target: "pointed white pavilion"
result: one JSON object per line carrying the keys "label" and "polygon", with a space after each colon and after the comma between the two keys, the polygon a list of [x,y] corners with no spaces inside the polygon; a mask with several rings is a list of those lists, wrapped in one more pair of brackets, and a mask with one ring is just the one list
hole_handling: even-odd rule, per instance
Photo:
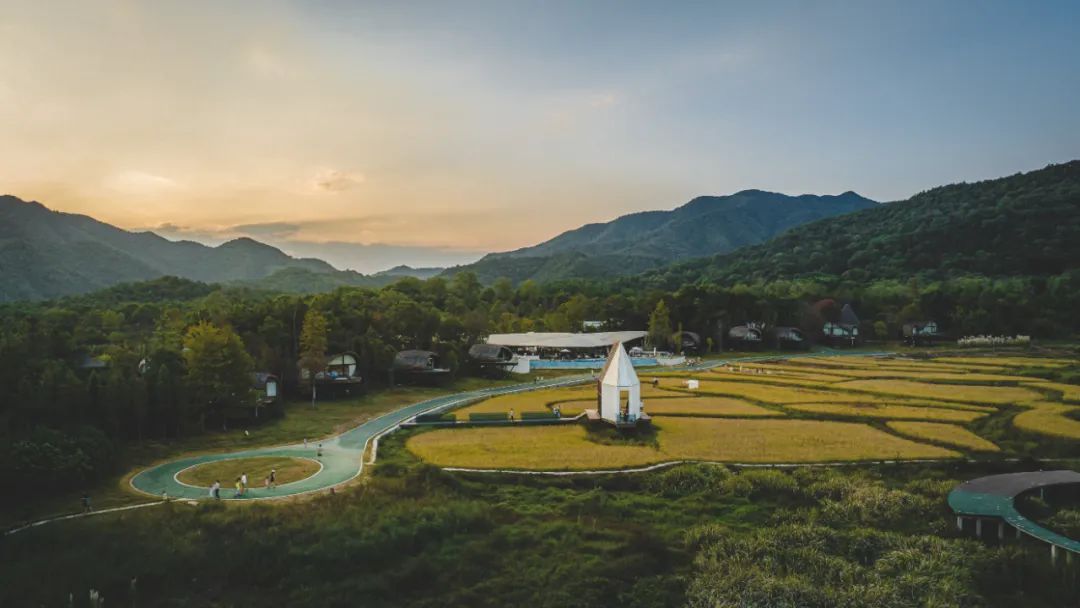
{"label": "pointed white pavilion", "polygon": [[621,342],[616,342],[611,348],[607,360],[599,378],[600,400],[599,406],[601,418],[617,425],[635,424],[641,417],[642,404],[640,383],[632,362]]}

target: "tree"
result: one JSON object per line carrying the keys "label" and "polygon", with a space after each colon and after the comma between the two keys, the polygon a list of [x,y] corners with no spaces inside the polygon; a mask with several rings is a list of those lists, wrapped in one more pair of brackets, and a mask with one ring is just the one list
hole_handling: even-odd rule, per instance
{"label": "tree", "polygon": [[649,339],[654,348],[663,346],[667,346],[670,342],[672,334],[672,328],[669,310],[665,301],[660,298],[650,316],[648,330]]}
{"label": "tree", "polygon": [[246,405],[251,399],[251,376],[253,362],[239,336],[228,326],[219,326],[203,321],[188,329],[183,341],[188,385],[193,401],[202,411],[204,423],[206,413],[212,411],[221,415],[224,429],[225,424],[224,409],[229,406]]}
{"label": "tree", "polygon": [[316,408],[316,376],[325,370],[327,363],[327,320],[320,312],[314,309],[309,309],[306,313],[300,338],[300,368],[306,371],[311,385],[312,408]]}

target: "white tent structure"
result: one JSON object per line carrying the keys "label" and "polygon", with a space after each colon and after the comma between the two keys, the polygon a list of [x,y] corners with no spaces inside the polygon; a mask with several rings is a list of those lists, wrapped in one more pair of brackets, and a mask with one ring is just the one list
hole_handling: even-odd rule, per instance
{"label": "white tent structure", "polygon": [[630,358],[622,344],[617,341],[612,347],[599,379],[600,387],[599,417],[618,426],[635,424],[642,417],[641,386]]}

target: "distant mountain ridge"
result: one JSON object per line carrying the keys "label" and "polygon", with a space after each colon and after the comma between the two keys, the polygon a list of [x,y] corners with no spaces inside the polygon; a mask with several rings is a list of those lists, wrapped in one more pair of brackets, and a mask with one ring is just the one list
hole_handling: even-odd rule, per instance
{"label": "distant mountain ridge", "polygon": [[799,226],[771,240],[732,253],[682,262],[647,274],[640,280],[672,286],[704,280],[724,284],[804,278],[827,280],[839,279],[858,282],[878,280],[945,279],[962,276],[1011,277],[1018,276],[1041,277],[1080,272],[1080,159],[1024,173],[972,183],[961,183],[933,188],[907,199],[840,217],[828,218]]}
{"label": "distant mountain ridge", "polygon": [[29,202],[10,195],[0,197],[0,301],[44,299],[87,292],[126,282],[139,281],[170,275],[205,282],[251,281],[264,278],[287,268],[322,275],[335,275],[341,272],[323,261],[309,258],[294,258],[273,247],[248,238],[240,238],[213,248],[190,241],[171,241],[150,232],[130,232],[83,215],[54,211],[37,202]]}
{"label": "distant mountain ridge", "polygon": [[796,226],[819,219],[875,207],[879,204],[850,191],[839,195],[808,195],[792,196],[758,190],[745,190],[728,196],[700,196],[671,211],[649,211],[625,215],[609,222],[590,224],[568,231],[537,245],[503,253],[493,253],[472,264],[447,269],[446,275],[472,270],[485,283],[504,276],[517,282],[525,279],[546,280],[635,274],[682,260],[729,252],[744,246],[760,243]]}

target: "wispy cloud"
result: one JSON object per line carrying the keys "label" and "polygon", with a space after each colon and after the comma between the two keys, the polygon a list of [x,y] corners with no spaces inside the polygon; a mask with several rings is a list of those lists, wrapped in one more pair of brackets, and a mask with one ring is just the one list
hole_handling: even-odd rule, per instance
{"label": "wispy cloud", "polygon": [[137,170],[126,170],[113,173],[104,178],[103,185],[107,188],[115,191],[132,194],[144,195],[176,190],[180,186],[177,182],[167,177]]}
{"label": "wispy cloud", "polygon": [[312,178],[310,184],[314,191],[332,193],[343,192],[354,188],[365,181],[365,177],[363,173],[330,169],[319,169]]}

